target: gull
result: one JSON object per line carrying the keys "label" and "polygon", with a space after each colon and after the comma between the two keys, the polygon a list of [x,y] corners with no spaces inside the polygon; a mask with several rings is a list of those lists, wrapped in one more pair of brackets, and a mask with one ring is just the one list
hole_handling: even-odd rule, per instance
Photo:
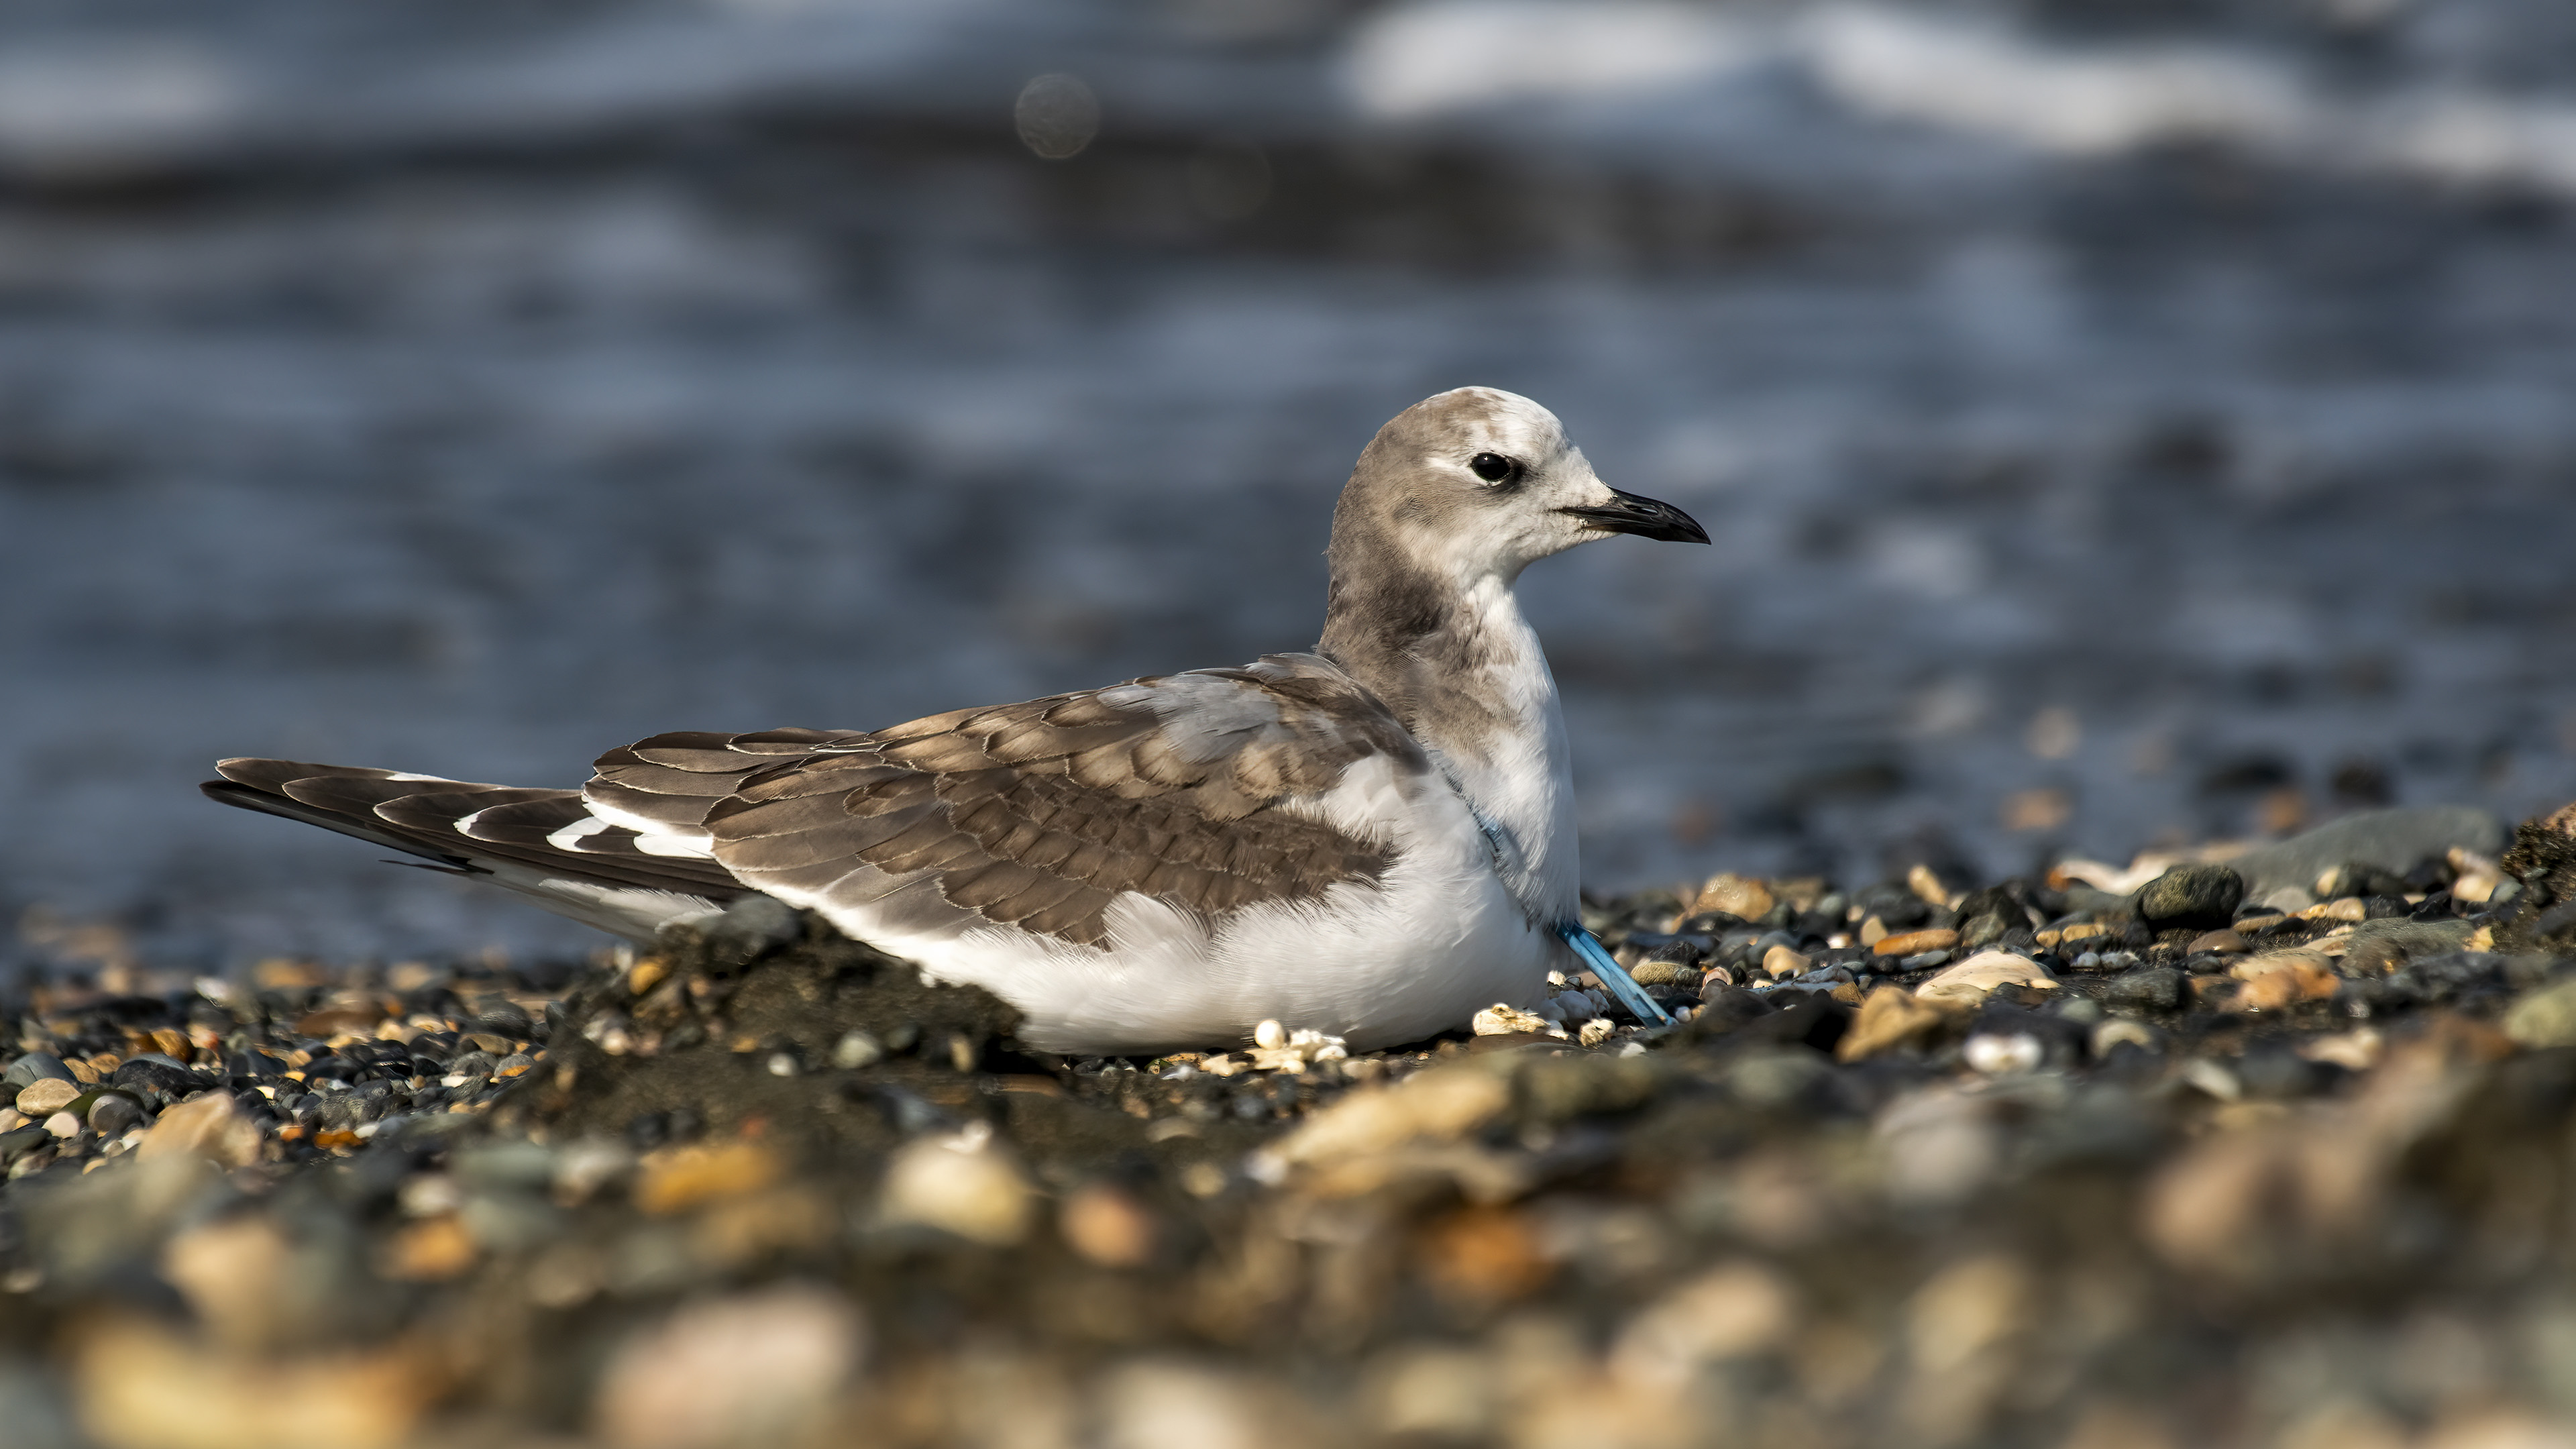
{"label": "gull", "polygon": [[1480,1007],[1541,999],[1550,973],[1585,962],[1646,1021],[1662,1015],[1580,927],[1574,795],[1558,690],[1513,586],[1529,563],[1612,535],[1708,543],[1707,533],[1678,508],[1608,487],[1545,407],[1498,389],[1468,386],[1429,397],[1387,422],[1362,452],[1333,512],[1324,628],[1315,649],[998,706],[961,709],[879,729],[664,733],[605,754],[581,789],[503,787],[380,769],[235,757],[203,789],[216,800],[341,831],[521,895],[554,912],[637,941],[765,894],[948,982],[984,986],[1022,1012],[1021,1040],[1040,1051],[1117,1056],[1242,1044],[1265,1021],[1319,1031],[1368,1050],[1459,1028]]}

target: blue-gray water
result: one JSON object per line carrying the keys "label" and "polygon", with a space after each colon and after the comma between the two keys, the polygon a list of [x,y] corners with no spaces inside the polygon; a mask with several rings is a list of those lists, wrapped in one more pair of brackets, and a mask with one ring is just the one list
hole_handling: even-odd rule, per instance
{"label": "blue-gray water", "polygon": [[[27,7],[0,29],[0,907],[121,921],[166,957],[584,946],[591,937],[329,835],[208,805],[192,789],[217,755],[272,754],[523,783],[576,783],[599,750],[660,728],[869,724],[1311,643],[1331,497],[1376,424],[1425,393],[1470,381],[1526,392],[1559,411],[1605,477],[1698,514],[1716,548],[1612,542],[1536,569],[1524,586],[1568,696],[1591,882],[1613,888],[1729,866],[1876,873],[1891,852],[1951,852],[1999,873],[2057,847],[2120,857],[2159,838],[2241,832],[2297,794],[2312,815],[2380,795],[2527,811],[2576,797],[2576,20],[2514,2],[2101,7],[845,3],[348,7],[294,3]],[[1013,131],[1013,96],[1038,73],[1078,75],[1101,100],[1099,137],[1070,161],[1039,160]]]}

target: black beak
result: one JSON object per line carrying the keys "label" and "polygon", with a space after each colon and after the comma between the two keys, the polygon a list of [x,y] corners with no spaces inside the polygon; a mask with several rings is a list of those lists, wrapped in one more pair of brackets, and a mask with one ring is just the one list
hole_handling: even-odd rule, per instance
{"label": "black beak", "polygon": [[1558,511],[1579,519],[1599,531],[1627,534],[1660,541],[1710,543],[1709,536],[1696,521],[1672,505],[1613,489],[1613,501],[1610,505],[1566,507]]}

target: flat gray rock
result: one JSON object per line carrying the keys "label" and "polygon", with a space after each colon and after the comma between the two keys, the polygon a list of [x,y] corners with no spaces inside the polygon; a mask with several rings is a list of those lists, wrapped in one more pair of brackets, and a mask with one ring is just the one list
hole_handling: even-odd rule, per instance
{"label": "flat gray rock", "polygon": [[2490,856],[2500,853],[2510,835],[2503,820],[2475,807],[2438,806],[2367,811],[2347,816],[2290,839],[2250,851],[2229,862],[2245,880],[2247,898],[2258,900],[2287,886],[2307,890],[2326,869],[2354,862],[2401,875],[2426,858],[2443,856],[2455,846]]}

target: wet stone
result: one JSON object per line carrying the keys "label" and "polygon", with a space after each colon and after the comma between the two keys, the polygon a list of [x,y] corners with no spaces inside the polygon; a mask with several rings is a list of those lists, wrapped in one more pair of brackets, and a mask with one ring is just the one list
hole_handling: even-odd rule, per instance
{"label": "wet stone", "polygon": [[108,1080],[115,1085],[149,1092],[164,1098],[177,1098],[218,1085],[214,1077],[188,1068],[167,1057],[155,1054],[131,1058],[119,1066]]}
{"label": "wet stone", "polygon": [[5,1084],[13,1094],[41,1080],[74,1081],[73,1075],[59,1056],[48,1052],[37,1051],[26,1053],[10,1063],[4,1072],[0,1072],[0,1084]]}
{"label": "wet stone", "polygon": [[29,1152],[41,1146],[49,1146],[54,1139],[52,1135],[40,1121],[0,1134],[0,1167],[12,1165]]}
{"label": "wet stone", "polygon": [[103,1093],[89,1107],[86,1120],[87,1126],[102,1137],[116,1137],[142,1124],[143,1110],[131,1097],[118,1093]]}
{"label": "wet stone", "polygon": [[2137,915],[2154,926],[2224,926],[2246,894],[2245,882],[2233,867],[2218,864],[2177,865],[2143,887],[2137,896]]}
{"label": "wet stone", "polygon": [[2184,973],[2170,967],[2153,967],[2129,972],[2112,978],[2103,986],[2103,997],[2107,1004],[2132,1009],[2162,1011],[2173,1010],[2181,1004],[2185,994]]}

